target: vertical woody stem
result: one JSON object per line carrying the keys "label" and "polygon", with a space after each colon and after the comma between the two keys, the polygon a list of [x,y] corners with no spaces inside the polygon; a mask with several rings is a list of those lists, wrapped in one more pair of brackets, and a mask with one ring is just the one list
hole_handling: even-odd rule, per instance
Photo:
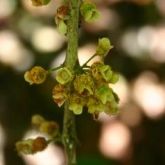
{"label": "vertical woody stem", "polygon": [[[67,24],[67,30],[68,28],[67,35],[68,41],[67,52],[65,62],[65,66],[69,68],[72,71],[74,71],[74,69],[77,63],[78,59],[78,55],[77,51],[78,47],[78,32],[79,14],[79,10],[80,0],[70,0],[68,1],[69,5],[69,18]],[[68,102],[66,102],[65,105],[64,112],[63,131],[63,142],[65,149],[65,150],[67,157],[67,165],[75,165],[76,163],[76,137],[75,118],[73,112],[68,109]]]}

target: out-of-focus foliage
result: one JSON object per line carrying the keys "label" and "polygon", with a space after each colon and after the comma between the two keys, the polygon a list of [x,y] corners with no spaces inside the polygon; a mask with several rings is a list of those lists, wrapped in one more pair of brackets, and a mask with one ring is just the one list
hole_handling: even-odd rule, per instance
{"label": "out-of-focus foliage", "polygon": [[[80,63],[86,60],[96,47],[97,39],[106,36],[110,39],[114,47],[106,57],[105,62],[111,65],[113,69],[120,73],[120,81],[115,85],[110,85],[120,97],[120,114],[115,118],[102,114],[99,117],[99,121],[94,121],[86,112],[81,116],[76,116],[78,136],[81,142],[78,148],[78,165],[85,164],[105,165],[116,164],[158,165],[165,164],[165,135],[164,131],[165,127],[165,55],[165,27],[164,23],[165,15],[165,0],[94,0],[100,12],[100,18],[94,23],[86,23],[82,20],[80,23],[81,29],[79,43],[80,48],[79,55]],[[66,46],[66,38],[60,35],[54,22],[55,15],[55,8],[59,8],[60,0],[52,0],[48,5],[41,8],[33,7],[30,0],[1,0],[0,3],[0,164],[3,165],[45,164],[49,165],[49,161],[54,161],[54,165],[61,165],[64,161],[64,156],[62,150],[59,146],[52,146],[46,152],[52,157],[45,159],[44,155],[36,157],[20,157],[14,149],[15,142],[23,137],[29,137],[29,123],[33,114],[40,114],[51,120],[56,120],[61,128],[63,114],[54,103],[52,97],[52,89],[54,85],[54,76],[48,78],[48,80],[39,86],[29,86],[24,80],[23,76],[25,71],[30,69],[33,65],[42,66],[47,69],[62,64],[64,57]],[[46,164],[43,159],[47,160]]]}

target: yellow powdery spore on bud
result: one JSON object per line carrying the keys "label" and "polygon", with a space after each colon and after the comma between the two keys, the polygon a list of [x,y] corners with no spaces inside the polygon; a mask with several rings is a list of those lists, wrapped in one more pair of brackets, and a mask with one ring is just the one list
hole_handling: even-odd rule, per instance
{"label": "yellow powdery spore on bud", "polygon": [[88,95],[92,95],[93,93],[94,88],[94,84],[92,76],[88,73],[83,73],[85,74],[77,75],[74,81],[74,87],[76,91],[80,94],[84,93]]}
{"label": "yellow powdery spore on bud", "polygon": [[42,84],[46,79],[47,75],[47,71],[43,68],[39,66],[37,66],[33,67],[30,71],[25,72],[24,77],[25,81],[27,81],[30,85],[35,84]]}
{"label": "yellow powdery spore on bud", "polygon": [[60,107],[63,105],[68,96],[68,90],[67,89],[64,85],[58,84],[56,85],[55,85],[52,92],[52,96],[55,103]]}
{"label": "yellow powdery spore on bud", "polygon": [[63,85],[68,83],[69,82],[73,79],[73,76],[71,72],[67,67],[62,67],[64,68],[59,68],[61,69],[57,70],[56,77],[57,82],[58,82]]}
{"label": "yellow powdery spore on bud", "polygon": [[52,0],[30,0],[32,1],[32,5],[35,6],[41,6],[46,5]]}
{"label": "yellow powdery spore on bud", "polygon": [[110,40],[107,38],[104,37],[98,40],[98,45],[96,49],[96,54],[100,56],[106,56],[107,54],[113,47],[111,44]]}
{"label": "yellow powdery spore on bud", "polygon": [[93,22],[97,20],[100,16],[100,14],[96,7],[97,6],[93,3],[85,1],[83,1],[80,7],[80,11],[82,16],[83,16],[85,21],[88,22]]}
{"label": "yellow powdery spore on bud", "polygon": [[30,139],[19,141],[16,143],[16,148],[18,152],[25,154],[33,154],[37,152],[43,151],[47,146],[47,142],[45,138],[41,137],[37,137],[36,139]]}

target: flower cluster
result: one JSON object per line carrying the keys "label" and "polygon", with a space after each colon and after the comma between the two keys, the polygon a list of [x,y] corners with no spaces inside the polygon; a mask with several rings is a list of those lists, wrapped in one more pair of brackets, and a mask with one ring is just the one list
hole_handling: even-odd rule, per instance
{"label": "flower cluster", "polygon": [[[56,74],[56,79],[58,83],[54,86],[53,91],[53,99],[58,106],[60,107],[66,102],[64,101],[68,101],[69,105],[69,110],[73,111],[74,114],[81,114],[85,108],[83,107],[87,107],[89,113],[94,114],[99,114],[100,112],[104,112],[111,115],[117,113],[118,109],[118,104],[119,100],[117,96],[114,91],[110,88],[109,84],[113,84],[117,82],[119,78],[119,75],[115,72],[113,71],[109,65],[105,65],[101,59],[101,61],[93,63],[90,67],[86,67],[86,63],[80,68],[79,72],[76,72],[72,73],[69,69],[69,68],[64,67],[59,69]],[[98,44],[95,55],[93,57],[97,55],[103,57],[107,54],[112,47],[108,38],[103,38],[99,39]]]}
{"label": "flower cluster", "polygon": [[[112,70],[110,66],[104,64],[103,59],[113,47],[110,42],[109,38],[100,38],[98,41],[98,45],[95,54],[91,57],[100,56],[101,60],[98,62],[93,63],[90,67],[86,64],[93,58],[91,58],[82,66],[77,70],[73,72],[69,68],[65,67],[58,67],[58,69],[51,69],[56,71],[56,76],[55,78],[57,82],[53,89],[52,94],[53,99],[56,104],[60,107],[67,101],[69,110],[73,111],[74,114],[81,114],[85,108],[83,107],[87,107],[89,113],[96,115],[100,113],[100,112],[104,112],[111,115],[117,113],[118,107],[118,102],[119,100],[117,96],[110,86],[109,84],[113,84],[117,82],[119,78],[118,74]],[[24,74],[25,80],[31,84],[40,84],[44,82],[47,76],[48,71],[39,66],[36,66]],[[32,122],[40,131],[48,134],[52,136],[57,134],[56,132],[52,132],[53,129],[57,130],[57,125],[52,122],[48,122],[44,120],[38,116],[34,116]]]}
{"label": "flower cluster", "polygon": [[[69,110],[73,111],[75,115],[76,114],[81,114],[83,110],[84,106],[88,108],[88,112],[93,114],[97,114],[101,112],[105,112],[109,114],[114,114],[117,112],[118,108],[118,102],[119,100],[117,96],[114,92],[109,86],[109,83],[116,83],[118,80],[118,74],[112,71],[113,70],[109,67],[111,66],[106,65],[102,62],[95,62],[89,69],[83,70],[83,73],[81,73],[70,76],[70,81],[68,81],[64,85],[63,81],[58,81],[59,83],[55,85],[54,89],[53,90],[53,97],[54,101],[59,105],[57,106],[62,106],[67,99],[69,103]],[[66,77],[72,73],[70,71]],[[56,78],[56,80],[58,76],[58,80],[60,75],[59,74]],[[70,88],[67,87],[69,82],[69,84]],[[63,79],[62,77],[59,78]]]}
{"label": "flower cluster", "polygon": [[43,137],[40,136],[34,139],[28,139],[19,141],[16,143],[16,147],[17,151],[22,153],[25,154],[33,154],[42,151],[46,148],[49,143],[50,142],[56,139],[58,139],[59,133],[59,127],[57,123],[53,121],[50,121],[46,120],[41,116],[37,114],[33,116],[31,122],[35,129],[39,131],[39,132],[44,134],[48,136],[50,138],[47,140]]}

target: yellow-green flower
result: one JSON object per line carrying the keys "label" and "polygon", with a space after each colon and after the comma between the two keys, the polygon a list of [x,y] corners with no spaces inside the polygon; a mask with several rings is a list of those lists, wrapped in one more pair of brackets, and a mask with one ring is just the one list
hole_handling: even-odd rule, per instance
{"label": "yellow-green flower", "polygon": [[102,76],[101,76],[99,68],[104,65],[102,62],[96,62],[92,64],[91,69],[92,76],[95,78],[93,79],[100,80],[102,79]]}
{"label": "yellow-green flower", "polygon": [[98,68],[100,73],[101,73],[102,78],[107,82],[110,82],[112,77],[113,72],[112,71],[109,65],[103,65]]}
{"label": "yellow-green flower", "polygon": [[71,72],[67,67],[62,67],[64,68],[59,68],[61,69],[57,70],[56,77],[57,82],[58,82],[63,85],[69,82],[73,79],[73,76]]}
{"label": "yellow-green flower", "polygon": [[57,135],[59,127],[57,123],[53,121],[45,121],[42,123],[41,124],[39,128],[39,131],[48,135],[52,137],[55,137]]}
{"label": "yellow-green flower", "polygon": [[96,21],[100,16],[100,14],[96,7],[96,5],[92,3],[88,2],[84,2],[86,1],[82,2],[81,6],[80,7],[80,11],[82,16],[84,17],[85,21],[90,22]]}
{"label": "yellow-green flower", "polygon": [[41,115],[35,114],[37,115],[33,115],[31,121],[32,125],[36,127],[37,128],[39,128],[42,123],[46,121],[45,120]]}
{"label": "yellow-green flower", "polygon": [[88,112],[92,114],[97,113],[103,112],[104,110],[104,106],[105,108],[104,104],[101,103],[101,101],[93,97],[89,97],[87,104],[88,110]]}
{"label": "yellow-green flower", "polygon": [[66,100],[68,96],[68,90],[64,85],[58,84],[56,85],[55,85],[52,92],[52,96],[55,103],[60,107],[63,105]]}
{"label": "yellow-green flower", "polygon": [[70,96],[69,101],[69,110],[73,111],[74,114],[78,115],[82,113],[84,104],[84,101],[82,97],[78,95],[74,94]]}
{"label": "yellow-green flower", "polygon": [[96,90],[95,94],[98,99],[104,104],[106,104],[108,101],[112,101],[114,98],[112,91],[112,89],[110,89],[107,85],[103,85],[99,87],[96,89]]}
{"label": "yellow-green flower", "polygon": [[88,95],[88,94],[91,95],[93,94],[94,87],[94,83],[92,78],[90,74],[88,73],[83,73],[85,74],[77,75],[74,81],[74,87],[76,91],[80,94],[84,93]]}
{"label": "yellow-green flower", "polygon": [[30,85],[35,84],[39,84],[43,83],[46,79],[47,75],[47,71],[43,68],[39,66],[37,66],[33,67],[30,71],[26,71],[24,75],[25,82],[26,80],[29,84],[30,82]]}
{"label": "yellow-green flower", "polygon": [[110,50],[111,49],[114,47],[112,46],[109,39],[104,37],[104,38],[99,39],[98,41],[98,45],[96,49],[96,54],[100,56],[105,56]]}
{"label": "yellow-green flower", "polygon": [[119,74],[115,72],[113,72],[111,78],[110,79],[110,83],[111,83],[115,84],[119,79]]}

